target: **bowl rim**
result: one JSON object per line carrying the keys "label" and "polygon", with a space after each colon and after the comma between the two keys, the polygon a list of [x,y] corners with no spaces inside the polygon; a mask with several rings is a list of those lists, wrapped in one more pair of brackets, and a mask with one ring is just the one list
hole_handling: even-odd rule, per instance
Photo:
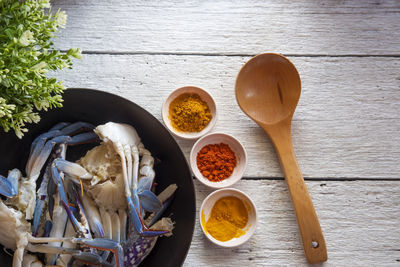
{"label": "bowl rim", "polygon": [[[220,189],[215,191],[209,194],[203,201],[200,207],[199,213],[199,217],[200,227],[201,228],[203,233],[207,238],[208,240],[217,245],[221,247],[230,248],[236,247],[242,245],[248,241],[254,234],[256,230],[258,222],[258,217],[257,208],[254,202],[250,197],[249,195],[242,191],[238,189],[234,188],[222,188]],[[233,191],[242,196],[248,201],[251,207],[254,211],[254,222],[247,231],[246,233],[249,233],[246,238],[242,239],[242,241],[232,245],[228,244],[229,241],[233,240],[233,239],[226,241],[218,241],[217,239],[213,238],[210,237],[210,234],[206,233],[206,232],[202,223],[202,215],[205,203],[213,196],[227,191]],[[232,197],[235,194],[231,194]],[[216,201],[220,199],[219,197]]]}
{"label": "bowl rim", "polygon": [[[205,135],[196,141],[193,145],[190,152],[189,157],[189,164],[191,168],[193,174],[196,178],[198,180],[203,184],[210,188],[216,189],[227,188],[235,184],[242,179],[242,178],[247,166],[247,153],[245,148],[243,144],[236,138],[233,135],[222,132],[214,132]],[[215,135],[221,135],[227,137],[229,140],[237,143],[241,149],[243,154],[242,159],[243,164],[243,168],[240,173],[236,174],[236,176],[231,176],[223,180],[228,182],[224,184],[219,184],[219,182],[214,182],[210,181],[202,175],[198,169],[196,164],[192,164],[195,160],[196,155],[194,155],[195,149],[199,146],[200,142],[204,140]],[[213,143],[207,142],[208,145]]]}
{"label": "bowl rim", "polygon": [[[199,138],[209,133],[216,124],[217,120],[218,114],[217,106],[213,97],[209,92],[199,87],[195,86],[188,85],[188,86],[179,87],[171,92],[164,101],[161,108],[161,116],[165,126],[167,130],[175,136],[183,139],[190,140],[194,140]],[[211,101],[207,101],[203,99],[202,100],[206,102],[209,107],[211,112],[213,116],[208,124],[202,131],[190,133],[191,132],[180,132],[174,129],[171,124],[169,118],[169,105],[167,108],[167,102],[171,102],[178,96],[188,91],[189,90],[193,90],[194,92],[198,91],[207,96]],[[173,99],[171,97],[177,95]]]}

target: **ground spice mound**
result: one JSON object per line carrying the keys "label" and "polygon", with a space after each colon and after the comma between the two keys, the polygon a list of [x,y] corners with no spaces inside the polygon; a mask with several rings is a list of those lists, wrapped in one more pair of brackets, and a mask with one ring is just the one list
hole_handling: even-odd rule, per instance
{"label": "ground spice mound", "polygon": [[207,103],[202,100],[199,95],[191,93],[186,93],[181,95],[176,98],[170,103],[169,110],[169,117],[171,121],[171,125],[177,130],[183,132],[199,132],[205,128],[213,117],[207,104]]}
{"label": "ground spice mound", "polygon": [[219,144],[210,144],[205,146],[198,152],[197,157],[197,166],[200,171],[204,177],[211,181],[216,182],[221,181],[231,176],[235,167],[236,167],[237,161],[235,154],[227,144],[221,143]]}
{"label": "ground spice mound", "polygon": [[243,228],[247,225],[248,219],[248,213],[246,208],[243,202],[239,198],[231,196],[220,198],[213,206],[209,219],[205,223],[205,218],[203,211],[201,216],[202,224],[205,226],[205,230],[209,233],[216,239],[220,241],[227,241],[241,236],[247,232]]}

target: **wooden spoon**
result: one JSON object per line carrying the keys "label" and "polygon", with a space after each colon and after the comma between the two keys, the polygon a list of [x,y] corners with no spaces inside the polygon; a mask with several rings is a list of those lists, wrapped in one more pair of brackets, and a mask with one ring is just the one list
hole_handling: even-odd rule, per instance
{"label": "wooden spoon", "polygon": [[281,55],[268,53],[259,55],[250,60],[243,66],[238,75],[236,82],[236,98],[241,109],[252,119],[264,129],[272,141],[278,154],[282,169],[283,169],[295,211],[302,239],[304,251],[307,259],[309,263],[315,263],[322,262],[327,260],[327,252],[324,237],[312,202],[296,159],[292,144],[291,135],[291,121],[301,93],[301,84],[300,77],[295,67],[288,59]]}

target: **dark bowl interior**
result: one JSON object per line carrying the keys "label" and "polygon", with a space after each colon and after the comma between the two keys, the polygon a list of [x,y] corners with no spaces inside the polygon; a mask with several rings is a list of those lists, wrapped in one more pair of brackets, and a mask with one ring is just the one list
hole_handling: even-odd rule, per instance
{"label": "dark bowl interior", "polygon": [[[64,101],[63,108],[54,109],[41,114],[42,118],[39,124],[31,125],[28,132],[20,141],[13,132],[6,133],[0,132],[0,174],[5,175],[11,168],[17,168],[24,172],[31,144],[34,138],[45,131],[58,122],[65,121],[69,122],[84,121],[97,125],[110,121],[127,123],[135,127],[144,145],[152,154],[156,161],[155,172],[156,170],[157,194],[170,184],[175,183],[179,186],[171,205],[165,212],[164,216],[170,216],[175,223],[172,237],[163,237],[159,239],[151,253],[143,262],[141,266],[182,266],[191,243],[195,221],[195,192],[190,170],[185,158],[177,143],[160,122],[149,113],[134,103],[115,95],[100,91],[88,89],[67,89],[63,96]],[[75,160],[81,157],[91,147],[88,145],[68,148],[67,159]],[[0,249],[0,261],[3,266],[11,266],[13,259]]]}

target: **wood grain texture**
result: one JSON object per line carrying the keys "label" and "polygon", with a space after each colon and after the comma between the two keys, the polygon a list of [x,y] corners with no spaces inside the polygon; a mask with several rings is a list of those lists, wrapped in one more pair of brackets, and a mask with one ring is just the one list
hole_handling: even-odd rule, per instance
{"label": "wood grain texture", "polygon": [[[304,177],[319,178],[400,178],[400,134],[400,64],[398,58],[377,57],[357,58],[359,57],[333,58],[288,57],[296,66],[302,79],[302,94],[293,119],[292,133],[295,153]],[[239,109],[234,96],[234,83],[239,69],[250,57],[214,56],[145,55],[85,55],[81,61],[76,61],[73,70],[57,73],[58,77],[65,80],[66,86],[98,89],[118,94],[140,105],[161,121],[161,107],[164,100],[172,90],[187,85],[194,85],[207,90],[214,96],[219,114],[217,124],[214,130],[234,134],[244,145],[248,154],[248,165],[244,177],[283,177],[275,152],[265,133]],[[194,142],[177,140],[187,157]]]}
{"label": "wood grain texture", "polygon": [[[259,223],[255,236],[243,246],[232,249],[218,248],[206,240],[197,222],[192,244],[184,266],[300,266],[307,265],[295,216],[285,181],[263,178],[283,176],[274,150],[264,131],[241,112],[234,97],[235,78],[241,66],[253,55],[265,52],[278,52],[288,55],[299,71],[302,81],[302,95],[294,116],[292,129],[294,149],[302,172],[306,178],[323,179],[328,181],[305,181],[316,209],[326,241],[329,261],[322,266],[400,266],[400,231],[398,226],[400,215],[400,134],[400,2],[395,0],[302,1],[255,1],[224,0],[188,1],[166,0],[160,1],[100,0],[53,0],[54,9],[60,8],[68,13],[68,24],[55,43],[57,48],[81,47],[86,53],[81,61],[76,61],[73,70],[55,74],[69,87],[93,88],[118,94],[140,105],[161,121],[161,103],[173,89],[187,85],[199,86],[214,95],[219,114],[215,130],[232,134],[243,143],[248,153],[248,165],[244,178],[235,187],[251,195],[258,209]],[[197,208],[211,191],[195,180]],[[177,140],[187,157],[193,142]],[[366,178],[374,181],[359,180]]]}
{"label": "wood grain texture", "polygon": [[[400,230],[398,225],[400,198],[400,189],[398,182],[354,181],[350,182],[336,181],[307,181],[306,183],[314,203],[325,236],[328,252],[328,261],[322,266],[398,266],[400,262]],[[258,180],[242,180],[235,187],[251,195],[258,212],[259,219],[255,235],[245,244],[237,248],[230,249],[220,248],[209,242],[201,231],[198,219],[196,225],[193,241],[184,266],[302,266],[307,264],[303,251],[300,235],[297,228],[296,218],[291,204],[288,190],[284,181]],[[195,180],[198,210],[202,201],[211,191]]]}
{"label": "wood grain texture", "polygon": [[340,55],[347,54],[364,55],[371,54],[400,55],[400,2],[395,0],[389,1],[370,0],[366,1],[294,1],[238,1],[179,1],[175,0],[163,1],[141,1],[119,0],[111,1],[83,0],[53,1],[54,9],[60,8],[67,12],[69,21],[56,43],[59,48],[79,47],[86,51],[110,52],[150,53],[241,54],[252,55],[267,51],[272,52],[277,51],[285,54]]}

